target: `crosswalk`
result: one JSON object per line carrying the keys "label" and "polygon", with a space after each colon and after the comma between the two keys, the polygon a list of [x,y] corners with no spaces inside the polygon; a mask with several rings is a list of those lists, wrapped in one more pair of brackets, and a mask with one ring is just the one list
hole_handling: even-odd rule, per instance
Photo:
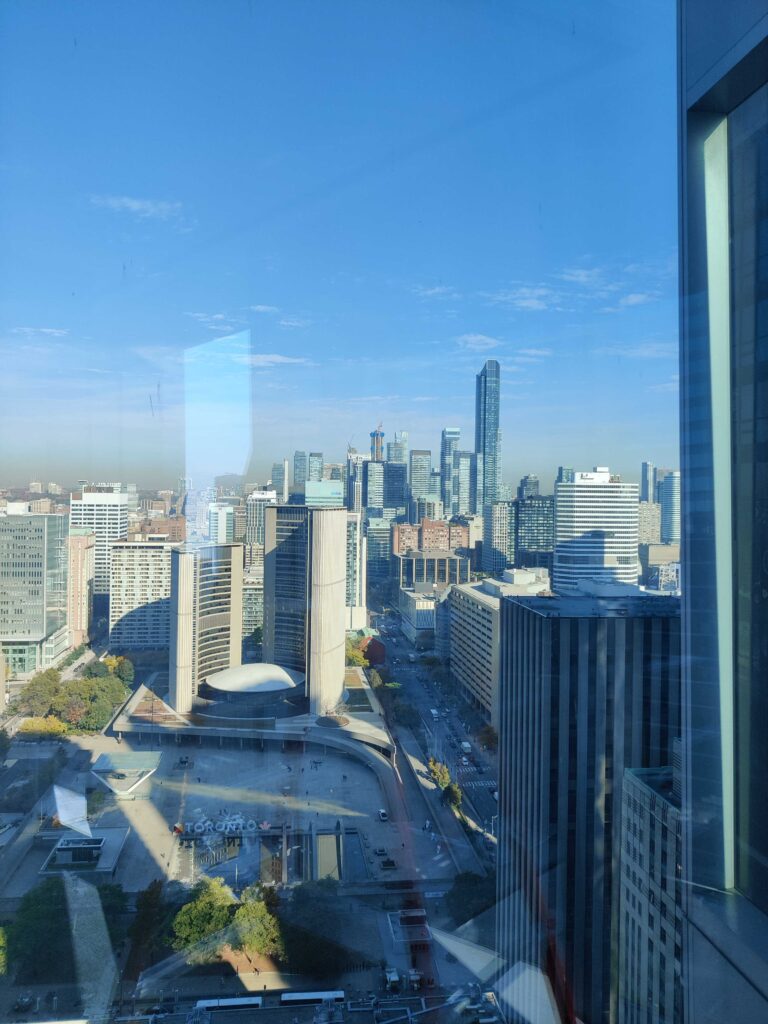
{"label": "crosswalk", "polygon": [[464,788],[482,788],[495,789],[499,786],[496,781],[491,779],[476,779],[474,780],[468,780],[462,783]]}

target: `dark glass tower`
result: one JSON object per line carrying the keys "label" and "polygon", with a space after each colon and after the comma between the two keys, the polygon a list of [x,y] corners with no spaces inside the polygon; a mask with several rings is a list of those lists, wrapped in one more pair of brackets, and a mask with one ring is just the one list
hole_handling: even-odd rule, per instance
{"label": "dark glass tower", "polygon": [[475,443],[475,451],[482,456],[483,472],[483,495],[482,506],[488,505],[498,500],[501,480],[501,453],[499,419],[500,407],[500,366],[497,360],[488,360],[476,378]]}

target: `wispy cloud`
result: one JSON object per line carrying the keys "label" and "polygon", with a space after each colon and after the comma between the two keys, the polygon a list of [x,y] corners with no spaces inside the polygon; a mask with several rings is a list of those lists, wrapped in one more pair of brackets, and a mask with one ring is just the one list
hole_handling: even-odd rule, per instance
{"label": "wispy cloud", "polygon": [[155,220],[168,221],[180,217],[182,210],[182,203],[175,201],[148,199],[126,196],[104,195],[92,195],[90,198],[93,205],[116,212],[130,214],[142,220]]}
{"label": "wispy cloud", "polygon": [[227,333],[239,329],[243,324],[242,320],[224,313],[186,312],[184,315],[194,319],[209,330],[220,333]]}
{"label": "wispy cloud", "polygon": [[668,380],[651,385],[649,385],[648,390],[659,393],[675,393],[679,391],[679,376],[676,374],[671,376]]}
{"label": "wispy cloud", "polygon": [[34,327],[23,326],[10,329],[10,333],[26,337],[30,337],[38,335],[53,337],[63,337],[69,334],[69,330],[65,329],[44,327]]}
{"label": "wispy cloud", "polygon": [[603,272],[601,268],[597,267],[585,268],[566,268],[559,273],[555,275],[558,279],[566,282],[584,285],[594,285],[602,283]]}
{"label": "wispy cloud", "polygon": [[311,321],[307,319],[295,316],[287,316],[282,318],[278,322],[279,326],[290,329],[307,327],[311,325]]}
{"label": "wispy cloud", "polygon": [[539,359],[549,357],[553,355],[552,349],[548,348],[537,348],[522,348],[517,350],[517,357],[532,358]]}
{"label": "wispy cloud", "polygon": [[678,347],[676,343],[649,341],[636,344],[603,346],[593,350],[594,355],[609,355],[637,359],[660,359],[675,358],[678,353]]}
{"label": "wispy cloud", "polygon": [[466,333],[456,338],[457,343],[463,348],[474,351],[485,351],[497,348],[503,344],[499,339],[479,333]]}
{"label": "wispy cloud", "polygon": [[279,312],[279,308],[273,305],[259,304],[249,306],[250,310],[256,313],[263,314],[274,314]]}
{"label": "wispy cloud", "polygon": [[559,309],[561,304],[561,296],[557,290],[543,283],[532,285],[521,285],[484,294],[492,303],[506,306],[523,311],[540,311],[552,309]]}
{"label": "wispy cloud", "polygon": [[283,365],[314,365],[311,360],[304,357],[291,357],[276,353],[251,353],[249,354],[232,354],[232,361],[238,363],[262,369]]}
{"label": "wispy cloud", "polygon": [[457,298],[461,296],[452,286],[440,285],[429,286],[417,285],[412,287],[411,291],[418,296],[422,298]]}

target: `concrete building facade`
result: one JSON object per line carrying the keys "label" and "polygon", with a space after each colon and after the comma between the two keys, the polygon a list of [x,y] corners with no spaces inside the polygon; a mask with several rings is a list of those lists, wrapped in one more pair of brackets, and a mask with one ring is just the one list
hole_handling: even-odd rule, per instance
{"label": "concrete building facade", "polygon": [[147,649],[167,650],[170,640],[171,594],[171,553],[174,545],[161,542],[135,542],[123,541],[114,545],[112,549],[109,618],[109,647],[115,651],[127,651]]}
{"label": "concrete building facade", "polygon": [[84,490],[79,497],[73,495],[70,505],[70,529],[86,529],[95,534],[95,552],[94,595],[105,595],[109,594],[111,556],[113,544],[128,537],[128,509],[129,497],[127,493],[111,491],[94,491]]}
{"label": "concrete building facade", "polygon": [[95,534],[87,529],[70,529],[68,540],[67,618],[69,633],[69,646],[76,648],[90,641],[93,613],[93,603],[95,560]]}

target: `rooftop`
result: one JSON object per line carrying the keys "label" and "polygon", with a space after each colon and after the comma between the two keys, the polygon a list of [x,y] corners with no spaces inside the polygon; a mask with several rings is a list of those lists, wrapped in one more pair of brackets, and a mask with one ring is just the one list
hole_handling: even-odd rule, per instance
{"label": "rooftop", "polygon": [[221,671],[206,678],[207,685],[216,690],[233,693],[275,693],[292,690],[303,685],[306,678],[303,674],[285,669],[275,664],[261,663],[250,663]]}
{"label": "rooftop", "polygon": [[586,618],[680,616],[680,600],[677,596],[650,594],[639,590],[636,595],[611,597],[597,597],[581,595],[518,596],[506,597],[505,601],[520,605],[532,612],[546,618]]}

